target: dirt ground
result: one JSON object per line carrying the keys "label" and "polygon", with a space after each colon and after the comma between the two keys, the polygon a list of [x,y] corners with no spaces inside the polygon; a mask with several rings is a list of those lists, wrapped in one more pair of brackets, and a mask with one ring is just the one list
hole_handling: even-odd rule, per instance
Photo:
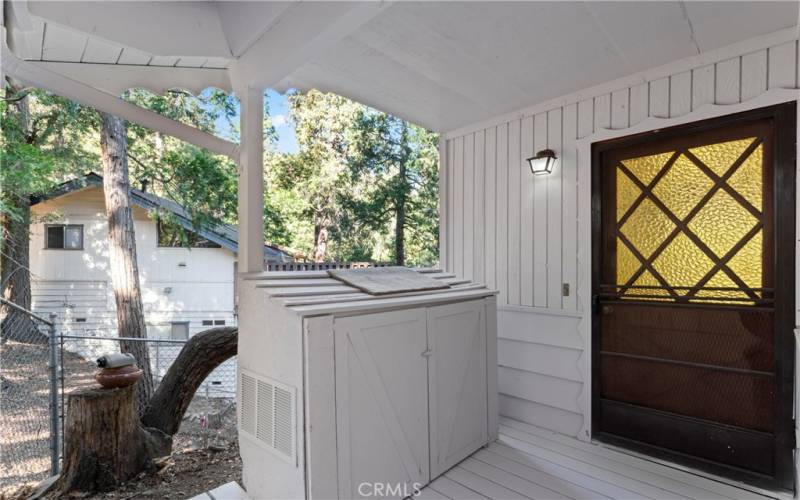
{"label": "dirt ground", "polygon": [[[200,395],[192,402],[174,439],[173,453],[154,470],[144,473],[111,492],[75,497],[95,499],[177,499],[188,498],[231,481],[241,482],[241,461],[239,456],[236,429],[236,412],[233,400],[221,398],[206,398]],[[46,476],[49,469],[48,418],[48,385],[46,373],[46,347],[8,341],[0,344],[0,408],[3,423],[0,432],[0,500],[25,497],[31,493],[38,482]],[[63,363],[65,372],[70,374],[64,390],[93,382],[94,364],[75,354],[65,353]]]}

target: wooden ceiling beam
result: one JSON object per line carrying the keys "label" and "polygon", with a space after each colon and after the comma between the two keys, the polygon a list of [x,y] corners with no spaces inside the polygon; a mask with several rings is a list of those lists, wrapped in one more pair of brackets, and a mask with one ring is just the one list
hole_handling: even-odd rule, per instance
{"label": "wooden ceiling beam", "polygon": [[120,95],[128,89],[143,88],[160,95],[172,89],[181,89],[197,95],[210,86],[230,93],[232,91],[227,70],[223,69],[162,66],[150,66],[119,64],[52,62],[31,61],[31,63],[74,80],[78,80],[90,86],[114,95]]}
{"label": "wooden ceiling beam", "polygon": [[218,154],[224,155],[238,162],[239,145],[132,104],[106,92],[101,91],[85,83],[65,76],[39,64],[19,59],[5,44],[5,29],[0,29],[0,35],[3,39],[2,52],[2,73],[27,85],[44,89],[102,111],[113,114],[146,127],[163,133]]}

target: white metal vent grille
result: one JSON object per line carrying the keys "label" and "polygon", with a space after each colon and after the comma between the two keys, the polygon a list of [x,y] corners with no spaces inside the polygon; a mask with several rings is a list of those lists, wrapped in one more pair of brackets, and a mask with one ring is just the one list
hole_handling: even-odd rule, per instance
{"label": "white metal vent grille", "polygon": [[274,386],[259,380],[257,385],[258,387],[258,412],[259,418],[257,421],[255,436],[268,445],[273,447],[274,441],[274,420],[273,416],[274,412],[274,396],[273,398]]}
{"label": "white metal vent grille", "polygon": [[295,462],[295,392],[291,387],[257,376],[240,371],[241,375],[241,398],[240,429],[261,444],[291,462]]}
{"label": "white metal vent grille", "polygon": [[256,418],[256,380],[252,377],[248,375],[242,374],[241,379],[241,401],[240,426],[242,430],[251,434],[255,434]]}
{"label": "white metal vent grille", "polygon": [[293,428],[293,408],[292,393],[279,387],[274,387],[274,420],[275,426],[274,447],[279,451],[292,457],[294,437],[291,431]]}

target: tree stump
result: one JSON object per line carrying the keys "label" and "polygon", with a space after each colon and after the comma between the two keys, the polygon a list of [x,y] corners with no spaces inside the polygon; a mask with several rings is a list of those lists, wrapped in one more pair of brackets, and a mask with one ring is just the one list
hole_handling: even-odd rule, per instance
{"label": "tree stump", "polygon": [[129,480],[153,465],[153,459],[170,454],[171,437],[156,429],[142,427],[139,420],[135,385],[117,389],[104,389],[94,386],[75,390],[69,395],[65,431],[65,445],[62,473],[51,490],[62,494],[72,491],[107,491],[122,482]]}

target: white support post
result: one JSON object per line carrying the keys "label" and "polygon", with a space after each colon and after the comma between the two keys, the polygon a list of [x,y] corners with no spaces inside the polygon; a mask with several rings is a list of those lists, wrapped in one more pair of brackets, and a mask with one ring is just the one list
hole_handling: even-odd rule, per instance
{"label": "white support post", "polygon": [[248,87],[240,93],[241,105],[241,151],[239,163],[238,208],[239,223],[238,268],[240,273],[259,272],[263,270],[263,244],[264,240],[263,199],[263,141],[264,89]]}
{"label": "white support post", "polygon": [[438,202],[439,224],[439,267],[445,270],[451,268],[450,256],[449,254],[450,250],[447,245],[447,231],[451,230],[448,226],[448,199],[452,194],[447,191],[448,177],[451,173],[447,170],[447,137],[442,133],[439,137],[439,191]]}

